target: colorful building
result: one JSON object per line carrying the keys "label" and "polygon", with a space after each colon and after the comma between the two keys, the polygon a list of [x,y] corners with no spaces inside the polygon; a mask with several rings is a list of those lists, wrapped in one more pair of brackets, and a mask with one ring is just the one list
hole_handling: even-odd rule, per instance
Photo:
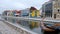
{"label": "colorful building", "polygon": [[39,10],[35,9],[37,8],[31,7],[30,10],[30,17],[36,17],[40,16],[40,14]]}
{"label": "colorful building", "polygon": [[4,16],[20,16],[21,15],[21,11],[19,10],[5,10],[3,13]]}
{"label": "colorful building", "polygon": [[19,16],[20,18],[21,14],[21,10],[13,10],[14,17],[15,16]]}
{"label": "colorful building", "polygon": [[3,13],[4,16],[13,16],[12,10],[5,10]]}
{"label": "colorful building", "polygon": [[35,8],[36,7],[33,7],[29,8],[21,10],[10,10],[4,11],[4,16],[6,12],[6,16],[14,16],[25,17],[34,17],[32,18],[37,17],[41,16],[40,15],[40,11]]}

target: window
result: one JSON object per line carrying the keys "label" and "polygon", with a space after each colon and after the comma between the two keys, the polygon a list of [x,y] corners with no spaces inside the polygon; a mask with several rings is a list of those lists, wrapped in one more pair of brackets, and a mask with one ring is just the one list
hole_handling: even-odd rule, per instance
{"label": "window", "polygon": [[58,8],[58,13],[60,11]]}
{"label": "window", "polygon": [[48,17],[52,17],[52,2],[45,5],[45,16]]}

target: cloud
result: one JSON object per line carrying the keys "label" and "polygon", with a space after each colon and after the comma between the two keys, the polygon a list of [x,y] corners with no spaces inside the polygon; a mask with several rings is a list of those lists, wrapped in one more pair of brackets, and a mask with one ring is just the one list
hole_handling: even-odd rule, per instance
{"label": "cloud", "polygon": [[16,8],[22,8],[20,9],[26,8],[27,5],[26,5],[22,3],[17,2],[12,5]]}
{"label": "cloud", "polygon": [[40,9],[41,5],[45,2],[49,0],[0,0],[0,9],[1,7],[0,11],[3,12],[1,11],[8,9],[6,10],[11,9],[23,9],[28,8],[32,6],[37,7],[35,8]]}

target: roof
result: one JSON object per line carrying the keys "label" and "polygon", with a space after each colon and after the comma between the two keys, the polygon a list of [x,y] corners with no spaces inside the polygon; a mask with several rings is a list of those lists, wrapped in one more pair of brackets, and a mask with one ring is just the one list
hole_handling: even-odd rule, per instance
{"label": "roof", "polygon": [[34,7],[31,7],[30,10],[38,10]]}

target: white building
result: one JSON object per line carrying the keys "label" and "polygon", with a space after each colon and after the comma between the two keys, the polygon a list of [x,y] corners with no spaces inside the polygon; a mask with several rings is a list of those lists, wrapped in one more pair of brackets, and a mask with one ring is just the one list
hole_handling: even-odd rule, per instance
{"label": "white building", "polygon": [[42,13],[44,17],[49,17],[55,19],[59,19],[60,17],[60,0],[51,0],[47,2],[45,2],[42,6]]}

